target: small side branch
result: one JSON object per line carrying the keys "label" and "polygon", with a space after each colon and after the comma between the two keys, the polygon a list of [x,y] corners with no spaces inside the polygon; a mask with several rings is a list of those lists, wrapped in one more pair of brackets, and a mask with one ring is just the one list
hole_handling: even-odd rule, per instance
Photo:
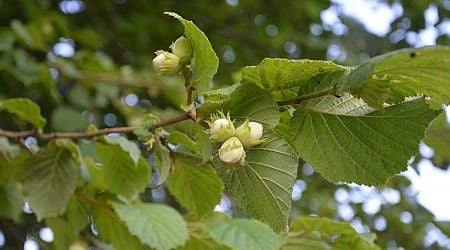
{"label": "small side branch", "polygon": [[[130,133],[134,131],[136,127],[131,126],[129,127],[123,127],[107,128],[92,132],[64,132],[42,133],[38,130],[16,131],[12,131],[0,129],[0,136],[19,139],[30,136],[34,136],[39,139],[45,140],[60,139],[91,139],[95,137],[106,135],[112,133]],[[196,113],[194,110],[190,110],[184,114],[162,121],[156,124],[154,128],[162,127],[174,124],[182,121],[189,120],[196,121]]]}

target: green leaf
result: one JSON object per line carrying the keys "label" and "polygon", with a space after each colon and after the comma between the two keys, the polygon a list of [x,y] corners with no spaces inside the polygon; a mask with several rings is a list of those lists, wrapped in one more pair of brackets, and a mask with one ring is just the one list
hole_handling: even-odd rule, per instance
{"label": "green leaf", "polygon": [[214,75],[216,74],[219,62],[218,58],[215,53],[208,39],[204,33],[191,21],[186,20],[177,14],[172,12],[165,12],[165,14],[169,15],[177,19],[184,27],[185,36],[188,38],[191,43],[193,50],[193,55],[192,66],[193,76],[192,83],[196,88],[197,94],[200,95],[204,92],[210,89],[211,81]]}
{"label": "green leaf", "polygon": [[152,114],[149,113],[144,116],[142,121],[138,126],[133,132],[139,139],[145,141],[149,139],[149,137],[153,134],[149,131],[153,128],[154,128],[155,124],[161,120],[156,116]]}
{"label": "green leaf", "polygon": [[197,147],[196,142],[195,142],[185,134],[181,132],[177,131],[175,131],[170,134],[170,135],[166,137],[168,143],[177,144],[182,145],[195,152],[197,149]]}
{"label": "green leaf", "polygon": [[[356,232],[349,224],[334,221],[327,218],[299,217],[292,222],[290,228],[290,233],[288,237],[288,245],[282,249],[341,249],[364,250],[376,250],[380,248],[375,244]],[[321,243],[322,243],[324,247],[320,247]],[[311,247],[313,246],[318,246],[318,248]]]}
{"label": "green leaf", "polygon": [[171,172],[167,179],[167,183],[170,193],[174,195],[180,203],[196,216],[201,217],[212,212],[214,208],[220,201],[222,193],[224,187],[222,182],[212,167],[208,164],[201,164],[199,160],[192,158],[183,157],[180,155],[176,157],[174,171]]}
{"label": "green leaf", "polygon": [[290,124],[289,124],[291,117],[289,111],[285,111],[281,113],[280,123],[279,121],[279,123],[273,130],[276,134],[282,138],[289,144],[291,149],[295,152],[292,152],[295,153],[298,157],[298,153],[295,150],[295,148],[293,140],[290,134]]}
{"label": "green leaf", "polygon": [[230,86],[223,88],[215,90],[208,91],[203,93],[203,101],[197,109],[197,119],[203,119],[207,120],[210,118],[210,114],[219,111],[217,110],[222,110],[224,105],[229,101],[231,93],[233,93],[241,84],[237,83]]}
{"label": "green leaf", "polygon": [[78,131],[85,129],[87,126],[87,121],[82,118],[82,111],[76,109],[70,106],[65,105],[61,105],[56,107],[52,113],[51,120],[51,125],[54,130],[63,132]]}
{"label": "green leaf", "polygon": [[132,235],[125,224],[121,222],[117,215],[113,211],[102,209],[95,209],[93,212],[94,222],[97,228],[99,237],[100,239],[112,244],[115,249],[139,250],[150,249],[142,244],[136,236]]}
{"label": "green leaf", "polygon": [[267,139],[265,143],[253,147],[248,150],[246,159],[247,163],[245,166],[239,166],[232,168],[218,160],[214,162],[219,175],[224,181],[226,187],[234,196],[238,205],[246,212],[253,217],[270,225],[276,233],[286,231],[291,205],[291,196],[293,185],[296,177],[298,162],[298,158],[294,155],[285,141],[277,135],[272,133],[265,133]]}
{"label": "green leaf", "polygon": [[104,138],[107,143],[111,144],[115,144],[120,146],[124,151],[128,152],[134,163],[134,164],[138,164],[139,159],[141,154],[141,152],[136,143],[130,141],[124,137],[123,136],[117,137],[105,136]]}
{"label": "green leaf", "polygon": [[18,222],[19,218],[22,213],[22,208],[24,201],[22,193],[22,186],[17,183],[11,183],[0,187],[0,217],[8,218]]}
{"label": "green leaf", "polygon": [[252,121],[259,122],[268,127],[273,127],[277,125],[280,118],[279,107],[273,100],[270,93],[251,83],[241,85],[230,95],[230,99],[225,106],[223,110],[226,112],[229,111],[232,118],[241,119],[249,119]]}
{"label": "green leaf", "polygon": [[0,155],[0,185],[1,185],[18,181],[23,177],[24,172],[26,169],[27,165],[26,161],[31,157],[28,153],[23,152],[10,159],[2,158],[4,157]]}
{"label": "green leaf", "polygon": [[12,144],[9,141],[7,137],[0,137],[0,158],[3,157],[6,159],[10,159],[11,157],[15,156],[20,152],[20,148],[18,145]]}
{"label": "green leaf", "polygon": [[41,128],[46,124],[46,119],[43,117],[41,115],[40,107],[36,104],[30,100],[25,98],[13,98],[0,103],[0,110],[4,109],[8,112],[17,115],[19,118],[32,124],[37,128]]}
{"label": "green leaf", "polygon": [[188,239],[188,233],[186,223],[178,212],[174,209],[165,205],[159,204],[148,204],[141,203],[126,205],[118,203],[112,202],[114,209],[119,216],[125,223],[132,234],[137,236],[142,242],[154,248],[163,250],[175,248],[184,244]]}
{"label": "green leaf", "polygon": [[219,244],[212,239],[207,234],[202,232],[198,233],[196,231],[195,235],[191,234],[189,239],[186,243],[186,244],[176,249],[181,250],[208,250],[212,249],[217,250],[229,250],[231,249],[227,247]]}
{"label": "green leaf", "polygon": [[88,222],[88,217],[90,214],[90,207],[85,201],[74,195],[73,195],[69,201],[67,208],[67,210],[65,216],[67,220],[75,231],[78,232],[80,231],[87,226]]}
{"label": "green leaf", "polygon": [[0,33],[0,41],[1,39],[2,43],[0,43],[0,51],[3,52],[8,52],[12,50],[14,44],[15,36],[14,38],[14,34],[11,30],[5,29],[7,30],[1,30]]}
{"label": "green leaf", "polygon": [[299,89],[304,85],[307,80],[321,73],[337,71],[347,71],[350,69],[327,61],[309,60],[292,60],[273,58],[266,58],[257,67],[248,67],[244,68],[241,83],[254,83],[272,94],[275,101],[281,101],[290,99],[298,96]]}
{"label": "green leaf", "polygon": [[384,102],[393,103],[399,103],[403,101],[405,97],[414,96],[421,94],[431,97],[442,103],[448,104],[450,100],[450,84],[447,83],[450,76],[450,47],[438,46],[428,47],[408,49],[403,49],[375,57],[366,61],[351,72],[347,80],[338,87],[339,92],[351,91],[355,96],[363,99],[372,106],[378,108],[382,106]]}
{"label": "green leaf", "polygon": [[204,225],[203,229],[216,241],[233,249],[260,250],[278,250],[284,243],[284,239],[280,236],[274,233],[270,227],[258,221],[241,219],[232,219],[227,221],[213,220]]}
{"label": "green leaf", "polygon": [[32,46],[33,46],[35,42],[31,34],[28,30],[27,28],[21,21],[17,20],[13,20],[11,23],[11,27],[12,31],[16,34],[17,38],[22,41],[27,45],[31,47]]}
{"label": "green leaf", "polygon": [[103,166],[104,178],[104,182],[110,191],[116,194],[122,195],[128,198],[135,198],[140,192],[144,191],[145,187],[150,183],[151,173],[151,169],[147,161],[140,157],[137,165],[135,163],[128,152],[122,149],[121,145],[115,144],[108,144],[96,143],[96,149],[97,155],[100,162]]}
{"label": "green leaf", "polygon": [[46,218],[45,223],[52,229],[54,236],[54,240],[53,242],[55,249],[70,249],[70,245],[77,239],[78,235],[78,231],[74,229],[72,225],[67,221],[59,217],[54,217],[56,218]]}
{"label": "green leaf", "polygon": [[[106,178],[105,177],[105,171],[103,167],[104,166],[97,165],[91,157],[84,157],[83,161],[88,171],[89,175],[88,185],[93,188],[97,190],[102,190],[100,191],[108,190],[108,186],[105,182]],[[94,152],[95,150],[95,146],[93,150]]]}
{"label": "green leaf", "polygon": [[212,159],[213,149],[213,145],[209,135],[202,126],[197,123],[193,124],[192,132],[198,147],[198,154],[201,155],[202,159],[204,163],[209,161]]}
{"label": "green leaf", "polygon": [[30,207],[36,214],[38,221],[50,217],[55,217],[64,213],[70,198],[76,187],[79,173],[79,166],[78,159],[73,157],[73,152],[65,147],[59,147],[55,144],[51,143],[46,148],[42,149],[28,160],[26,164],[28,167],[24,177],[23,188],[25,196],[25,200],[29,203]]}
{"label": "green leaf", "polygon": [[157,140],[154,146],[155,158],[156,162],[156,166],[159,171],[159,179],[156,185],[154,186],[158,186],[165,182],[166,181],[173,163],[171,158],[170,155],[170,151],[158,140]]}
{"label": "green leaf", "polygon": [[340,98],[328,97],[308,103],[308,106],[299,106],[291,120],[291,134],[296,148],[302,158],[328,180],[334,182],[352,182],[369,185],[383,185],[389,177],[406,169],[408,160],[417,152],[419,142],[424,136],[425,130],[433,119],[437,116],[440,111],[430,109],[423,99],[419,99],[380,110],[374,111],[361,101],[350,97],[347,95]]}
{"label": "green leaf", "polygon": [[436,162],[437,165],[442,166],[446,165],[445,162],[450,162],[450,125],[447,121],[446,113],[444,111],[432,122],[430,126],[427,130],[426,137],[424,141],[428,146],[432,147],[435,153],[433,157],[433,162]]}

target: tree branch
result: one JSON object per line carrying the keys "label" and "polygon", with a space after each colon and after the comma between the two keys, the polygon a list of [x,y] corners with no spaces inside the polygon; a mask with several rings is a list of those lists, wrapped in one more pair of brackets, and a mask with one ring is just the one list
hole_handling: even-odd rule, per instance
{"label": "tree branch", "polygon": [[49,66],[57,69],[61,74],[70,79],[74,79],[80,81],[88,81],[103,82],[112,84],[120,86],[133,87],[141,87],[146,88],[163,90],[167,91],[182,92],[182,90],[167,86],[162,82],[154,79],[150,79],[141,77],[131,79],[126,79],[122,76],[108,73],[103,73],[84,71],[77,69],[76,74],[71,73],[67,73],[64,67],[61,63],[50,63]]}
{"label": "tree branch", "polygon": [[293,105],[298,104],[303,101],[317,98],[322,97],[328,95],[334,95],[335,93],[334,89],[329,89],[322,91],[307,95],[301,96],[296,97],[291,99],[286,100],[277,102],[278,105],[281,106]]}
{"label": "tree branch", "polygon": [[[90,139],[99,136],[106,135],[112,133],[130,133],[134,131],[137,127],[132,126],[128,127],[123,127],[107,128],[92,132],[64,132],[42,133],[38,130],[18,131],[11,131],[0,129],[0,136],[12,138],[16,138],[20,139],[29,136],[34,136],[39,139],[45,140],[60,139]],[[196,121],[196,113],[194,110],[190,110],[184,114],[162,121],[156,124],[153,128],[157,128],[166,126],[174,124],[183,121],[187,120],[191,120]]]}

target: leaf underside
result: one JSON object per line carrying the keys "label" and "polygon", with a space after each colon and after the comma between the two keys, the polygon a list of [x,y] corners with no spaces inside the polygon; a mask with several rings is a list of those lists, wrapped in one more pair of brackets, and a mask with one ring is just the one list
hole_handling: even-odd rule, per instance
{"label": "leaf underside", "polygon": [[233,195],[238,205],[246,212],[253,217],[270,225],[276,233],[286,231],[291,204],[291,194],[294,181],[295,181],[298,163],[298,158],[294,155],[285,141],[277,135],[272,133],[268,133],[264,136],[268,138],[265,143],[253,147],[248,150],[246,159],[247,163],[245,166],[239,166],[232,168],[218,160],[215,163],[219,176],[223,179],[226,187]]}

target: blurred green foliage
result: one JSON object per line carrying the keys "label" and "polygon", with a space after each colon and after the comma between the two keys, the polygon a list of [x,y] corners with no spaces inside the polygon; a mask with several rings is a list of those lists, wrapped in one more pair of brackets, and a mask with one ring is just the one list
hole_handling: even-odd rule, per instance
{"label": "blurred green foliage", "polygon": [[[174,25],[174,19],[163,16],[163,11],[173,11],[194,22],[205,32],[219,57],[221,66],[214,80],[214,87],[229,85],[239,79],[241,67],[257,64],[266,57],[325,59],[331,45],[337,45],[347,56],[338,58],[339,63],[352,65],[374,55],[410,46],[405,38],[393,44],[389,38],[401,28],[405,32],[419,32],[426,27],[424,11],[432,5],[436,6],[439,15],[438,24],[448,21],[450,2],[446,0],[381,1],[388,4],[399,3],[403,8],[403,14],[392,22],[390,35],[380,37],[367,31],[359,21],[342,15],[341,20],[348,32],[340,35],[323,26],[320,15],[322,11],[337,4],[322,0],[282,1],[192,1],[100,0],[96,1],[0,0],[0,100],[15,97],[27,97],[37,102],[49,124],[45,129],[49,131],[82,131],[90,122],[100,127],[109,127],[139,124],[145,112],[168,116],[178,113],[180,100],[184,100],[183,83],[177,78],[156,76],[152,68],[153,51],[166,48],[183,32],[181,25]],[[391,179],[386,189],[373,189],[368,197],[358,201],[357,196],[365,193],[357,188],[329,183],[307,166],[299,168],[297,187],[302,197],[294,201],[292,217],[311,214],[349,221],[363,233],[366,227],[377,233],[376,243],[384,249],[439,249],[443,246],[425,236],[438,227],[448,236],[448,225],[434,222],[433,215],[418,203],[406,177],[398,176]],[[5,215],[0,203],[0,229],[6,238],[6,249],[19,249],[27,237],[33,237],[45,250],[47,244],[39,238],[38,231],[45,226],[29,214],[17,215]],[[449,161],[448,149],[450,142],[441,138],[449,132],[449,126],[444,118],[436,121],[427,133],[431,136],[425,142],[436,148],[433,160],[437,166],[446,169]],[[0,110],[0,127],[6,129],[31,129],[16,118]],[[364,207],[365,202],[376,196],[385,197],[378,211],[369,214]],[[9,142],[0,138],[0,152],[6,156],[16,149]],[[449,34],[439,33],[437,44],[450,45]],[[181,209],[172,196],[168,196],[159,200]],[[155,191],[147,190],[142,199],[155,199]],[[190,125],[176,124],[175,128],[187,132],[191,131]],[[388,191],[399,197],[398,201],[389,201]],[[227,211],[239,216],[241,212],[233,206]],[[0,190],[0,199],[10,199],[4,190]],[[89,152],[91,145],[81,144],[82,151]],[[270,27],[276,27],[276,36],[271,36]],[[419,163],[423,156],[417,155],[414,163]],[[18,193],[15,186],[7,186],[11,191]],[[3,219],[4,215],[16,220]],[[165,194],[163,186],[158,192]],[[375,225],[384,222],[386,227]]]}

